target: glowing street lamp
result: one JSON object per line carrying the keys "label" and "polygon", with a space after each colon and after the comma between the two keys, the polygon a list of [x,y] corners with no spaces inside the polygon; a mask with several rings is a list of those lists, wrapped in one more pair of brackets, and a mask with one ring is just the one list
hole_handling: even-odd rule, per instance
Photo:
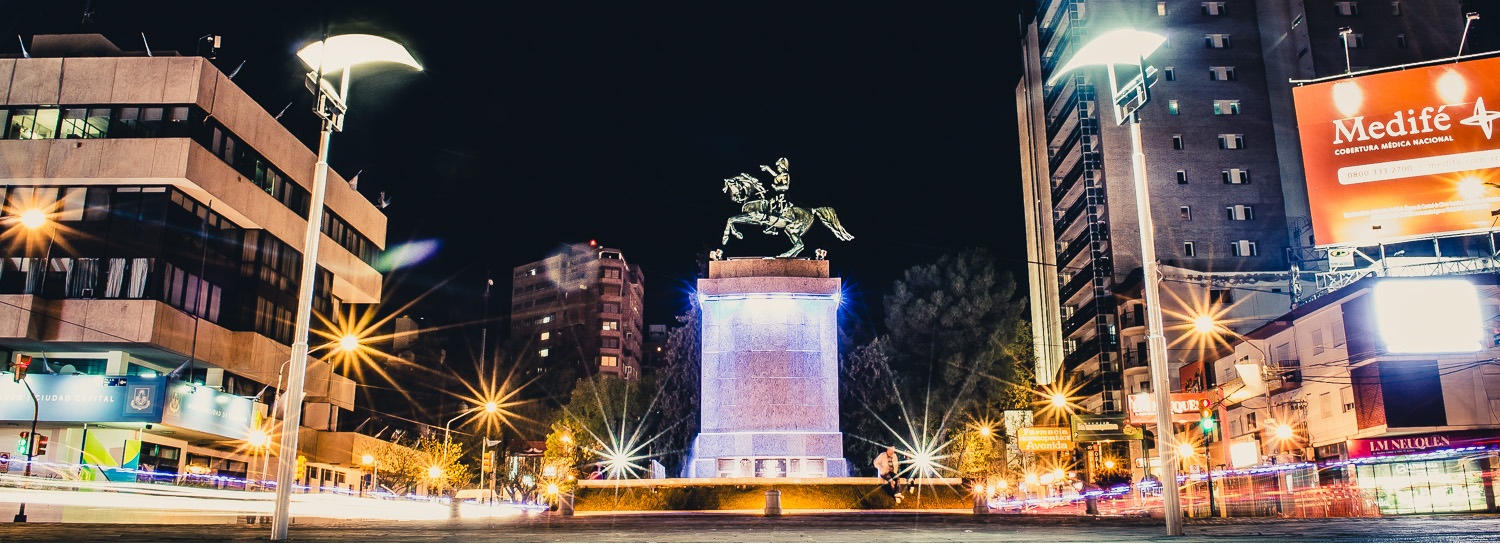
{"label": "glowing street lamp", "polygon": [[366,453],[361,456],[361,465],[365,467],[369,467],[372,471],[370,486],[372,496],[377,494],[379,489],[378,484],[378,466],[376,462],[376,458],[371,454]]}
{"label": "glowing street lamp", "polygon": [[[271,541],[287,540],[291,485],[284,485],[293,479],[294,465],[292,461],[298,454],[298,435],[309,345],[308,338],[312,314],[312,302],[328,174],[328,156],[332,133],[341,130],[347,107],[351,70],[355,65],[379,62],[390,62],[421,70],[421,66],[403,46],[388,39],[362,34],[327,37],[303,48],[296,54],[312,70],[308,75],[309,88],[316,97],[315,113],[322,119],[320,137],[302,255],[298,302],[286,394],[291,401],[285,404],[284,424],[287,431],[281,445]],[[324,76],[327,71],[342,71],[339,90],[334,90]]]}
{"label": "glowing street lamp", "polygon": [[1289,441],[1295,438],[1295,431],[1289,424],[1281,423],[1274,427],[1274,435],[1278,440],[1285,441]]}
{"label": "glowing street lamp", "polygon": [[340,350],[347,352],[353,352],[359,349],[360,345],[361,345],[360,340],[356,335],[348,334],[340,338],[339,345]]}
{"label": "glowing street lamp", "polygon": [[44,226],[48,221],[46,213],[42,210],[38,209],[30,209],[23,212],[19,218],[21,224],[28,229],[35,230]]}
{"label": "glowing street lamp", "polygon": [[[1115,119],[1118,125],[1129,121],[1132,150],[1132,162],[1140,235],[1144,296],[1148,320],[1149,371],[1152,391],[1156,401],[1158,452],[1163,473],[1163,490],[1164,514],[1167,536],[1183,535],[1180,491],[1176,485],[1176,463],[1168,441],[1174,434],[1172,430],[1169,373],[1165,357],[1166,349],[1159,292],[1160,274],[1156,257],[1154,229],[1138,113],[1139,109],[1149,102],[1152,70],[1144,60],[1165,43],[1166,38],[1158,34],[1130,29],[1122,29],[1101,34],[1079,48],[1076,54],[1049,78],[1048,85],[1054,85],[1064,76],[1076,69],[1088,66],[1105,65],[1108,76]],[[1114,69],[1118,63],[1138,67],[1138,74],[1121,88]]]}

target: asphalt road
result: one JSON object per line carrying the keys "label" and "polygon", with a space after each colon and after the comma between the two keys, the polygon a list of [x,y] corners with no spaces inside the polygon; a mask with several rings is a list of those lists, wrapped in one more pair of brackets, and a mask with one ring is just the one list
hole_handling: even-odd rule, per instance
{"label": "asphalt road", "polygon": [[[1184,539],[1165,539],[1160,520],[1136,518],[1091,518],[1063,516],[859,512],[830,514],[793,514],[777,518],[738,514],[626,514],[567,517],[543,513],[502,520],[397,522],[339,521],[296,522],[290,530],[290,540],[301,542],[782,542],[997,542],[1258,541],[1281,542],[1500,542],[1500,516],[1479,515],[1297,520],[1273,519],[1189,520]],[[269,539],[268,525],[134,525],[118,524],[0,523],[0,542],[133,542],[154,541],[255,542]]]}

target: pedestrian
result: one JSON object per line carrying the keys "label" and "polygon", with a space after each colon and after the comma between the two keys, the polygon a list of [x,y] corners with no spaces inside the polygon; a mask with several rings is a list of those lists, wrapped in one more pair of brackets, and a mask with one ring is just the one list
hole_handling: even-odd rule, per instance
{"label": "pedestrian", "polygon": [[895,500],[897,504],[901,503],[904,497],[901,491],[899,479],[899,459],[894,446],[890,446],[884,452],[875,458],[873,464],[877,471],[879,477],[884,480],[883,487]]}

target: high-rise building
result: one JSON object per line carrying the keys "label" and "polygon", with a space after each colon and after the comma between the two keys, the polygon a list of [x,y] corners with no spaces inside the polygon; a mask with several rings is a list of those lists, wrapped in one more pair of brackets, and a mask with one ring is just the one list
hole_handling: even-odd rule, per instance
{"label": "high-rise building", "polygon": [[[136,478],[131,468],[146,468],[169,480],[171,475],[263,479],[270,462],[258,454],[267,411],[284,376],[292,335],[315,155],[207,59],[166,52],[124,52],[100,35],[37,36],[32,41],[29,58],[0,58],[0,343],[0,357],[13,375],[30,360],[28,383],[40,395],[39,425],[53,445],[45,460],[64,464],[82,461],[113,476]],[[384,279],[373,263],[385,241],[386,217],[335,173],[330,173],[313,309],[330,319],[341,303],[378,303]],[[303,436],[306,469],[299,482],[356,488],[360,469],[355,452],[371,437],[336,432],[355,403],[355,382],[337,373],[317,350],[309,360]],[[32,398],[9,375],[0,380],[0,418],[13,445],[18,422],[32,419]]]}
{"label": "high-rise building", "polygon": [[1128,127],[1115,123],[1105,67],[1081,68],[1067,74],[1054,74],[1093,36],[1126,26],[1165,35],[1168,41],[1147,60],[1158,70],[1149,103],[1139,111],[1157,255],[1167,274],[1163,286],[1169,365],[1177,366],[1201,356],[1184,338],[1188,318],[1201,313],[1216,313],[1243,333],[1291,305],[1303,250],[1313,244],[1289,81],[1455,55],[1464,19],[1458,0],[1365,2],[1042,0],[1022,33],[1023,72],[1017,94],[1033,327],[1042,384],[1057,380],[1079,385],[1080,406],[1095,412],[1122,412],[1126,394],[1140,390],[1146,374],[1145,326],[1141,288],[1142,266]]}
{"label": "high-rise building", "polygon": [[643,276],[639,266],[627,264],[620,250],[601,246],[591,241],[570,245],[545,259],[514,267],[510,321],[512,341],[526,339],[520,344],[529,347],[520,359],[525,376],[541,376],[547,394],[558,394],[572,387],[572,378],[602,373],[638,380],[641,369],[643,334]]}

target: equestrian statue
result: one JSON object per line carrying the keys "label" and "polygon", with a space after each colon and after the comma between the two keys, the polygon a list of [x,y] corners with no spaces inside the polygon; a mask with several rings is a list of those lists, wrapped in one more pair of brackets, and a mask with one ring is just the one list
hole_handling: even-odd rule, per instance
{"label": "equestrian statue", "polygon": [[781,258],[796,257],[804,248],[802,237],[812,226],[815,218],[829,229],[838,240],[845,241],[852,240],[854,236],[842,227],[832,207],[821,207],[809,209],[797,206],[786,200],[785,193],[790,187],[789,161],[785,158],[779,158],[774,168],[764,165],[760,168],[772,176],[771,185],[776,194],[770,196],[762,183],[755,177],[745,173],[726,179],[723,189],[735,203],[742,204],[741,214],[728,218],[721,243],[727,244],[731,235],[742,240],[742,235],[735,227],[736,223],[764,226],[764,233],[773,235],[784,232],[793,244],[792,248],[777,256]]}

